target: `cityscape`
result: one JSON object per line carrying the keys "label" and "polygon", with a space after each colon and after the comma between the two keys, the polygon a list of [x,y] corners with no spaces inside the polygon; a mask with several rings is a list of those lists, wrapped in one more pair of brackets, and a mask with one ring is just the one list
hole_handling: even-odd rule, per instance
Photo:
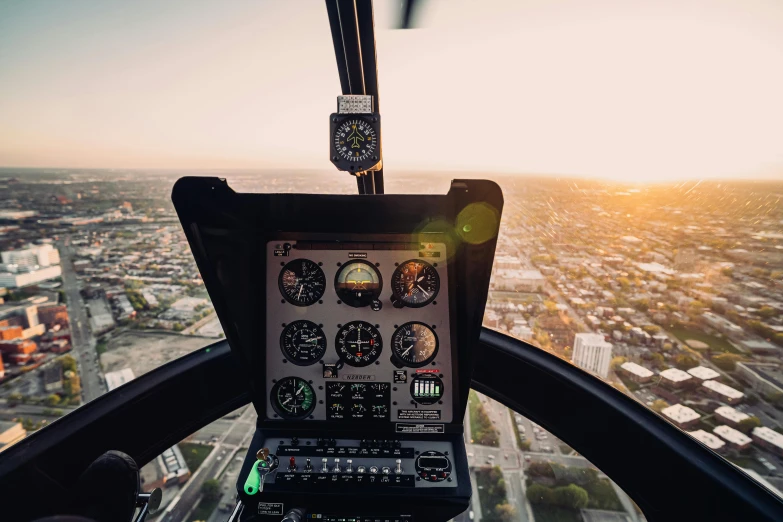
{"label": "cityscape", "polygon": [[[665,184],[644,184],[550,177],[412,172],[386,175],[387,193],[421,191],[445,194],[451,178],[490,178],[502,185],[505,201],[484,325],[518,338],[582,368],[653,410],[741,468],[780,496],[783,482],[783,182],[699,181]],[[94,398],[187,353],[222,340],[224,336],[169,198],[174,181],[182,175],[220,175],[237,191],[332,193],[355,193],[355,182],[349,176],[315,171],[207,172],[0,168],[0,379],[0,451]],[[587,460],[542,427],[490,399],[472,391],[464,422],[474,490],[471,507],[459,521],[639,521],[645,518],[631,498]],[[144,489],[163,488],[163,507],[155,519],[169,521],[224,520],[234,505],[236,476],[255,425],[255,411],[248,405],[203,428],[146,465],[142,471]]]}

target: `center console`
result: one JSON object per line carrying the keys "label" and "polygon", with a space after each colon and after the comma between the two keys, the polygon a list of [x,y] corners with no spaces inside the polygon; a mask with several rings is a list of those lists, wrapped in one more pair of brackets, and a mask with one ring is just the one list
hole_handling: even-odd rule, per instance
{"label": "center console", "polygon": [[230,345],[245,371],[236,378],[245,380],[259,420],[236,487],[243,506],[241,520],[322,519],[341,521],[448,520],[468,508],[471,490],[462,427],[466,407],[473,357],[483,314],[503,200],[498,186],[488,181],[456,180],[446,196],[333,196],[277,194],[237,194],[218,178],[184,178],[176,184],[172,198]]}

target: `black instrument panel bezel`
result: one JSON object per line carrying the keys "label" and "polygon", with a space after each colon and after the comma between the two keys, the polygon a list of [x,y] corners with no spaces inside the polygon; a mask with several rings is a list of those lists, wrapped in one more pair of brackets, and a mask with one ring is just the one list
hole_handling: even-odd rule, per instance
{"label": "black instrument panel bezel", "polygon": [[[264,351],[257,348],[265,343],[266,289],[266,243],[276,240],[317,241],[332,243],[335,248],[354,249],[357,243],[420,242],[431,233],[447,240],[451,251],[448,260],[452,349],[453,399],[454,410],[451,423],[444,423],[446,432],[461,432],[473,366],[474,350],[481,327],[503,203],[502,191],[494,182],[481,180],[454,180],[447,195],[353,195],[255,194],[234,192],[223,179],[212,177],[185,177],[177,181],[172,192],[172,199],[199,269],[233,353],[239,358],[254,405],[259,415],[259,427],[271,426],[305,430],[342,430],[353,426],[375,433],[389,433],[395,421],[359,421],[265,420],[268,405],[263,378],[265,374]],[[495,223],[483,223],[484,242],[471,242],[471,235],[456,226],[471,217],[472,205],[491,208]]]}

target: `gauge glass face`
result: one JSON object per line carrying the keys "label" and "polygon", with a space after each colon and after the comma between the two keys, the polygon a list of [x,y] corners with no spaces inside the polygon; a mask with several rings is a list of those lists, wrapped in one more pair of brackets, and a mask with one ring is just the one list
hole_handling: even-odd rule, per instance
{"label": "gauge glass face", "polygon": [[288,418],[301,418],[310,414],[314,408],[315,404],[315,393],[311,385],[303,379],[296,377],[286,377],[277,382],[272,390],[271,397],[272,405],[274,409],[281,417]]}
{"label": "gauge glass face", "polygon": [[439,401],[443,395],[444,391],[444,385],[442,380],[437,376],[433,374],[418,374],[411,380],[410,391],[413,400],[420,404],[426,405],[433,404]]}
{"label": "gauge glass face", "polygon": [[366,166],[369,167],[377,162],[377,136],[373,127],[366,121],[360,118],[346,120],[336,128],[334,135],[334,148],[338,155],[348,161],[356,163],[371,162]]}
{"label": "gauge glass face", "polygon": [[281,349],[287,360],[299,366],[307,366],[313,364],[321,359],[326,351],[327,347],[326,337],[322,329],[316,324],[310,321],[304,320],[300,320],[288,324],[283,330],[281,334],[280,343]]}
{"label": "gauge glass face", "polygon": [[399,265],[394,271],[391,284],[394,297],[405,305],[414,308],[425,306],[434,300],[438,293],[440,284],[439,276],[435,268],[427,262],[419,260],[409,260]]}
{"label": "gauge glass face", "polygon": [[374,265],[365,261],[352,261],[342,265],[335,278],[335,291],[342,302],[353,307],[362,307],[370,305],[380,295],[382,288],[382,280],[380,274]]}
{"label": "gauge glass face", "polygon": [[394,333],[392,337],[392,351],[399,360],[406,365],[412,367],[420,367],[429,363],[434,359],[438,349],[438,339],[434,331],[428,326],[423,323],[417,322],[409,322],[399,327]]}
{"label": "gauge glass face", "polygon": [[353,321],[343,326],[338,332],[336,339],[336,349],[339,356],[347,365],[358,367],[363,367],[371,364],[377,360],[381,353],[382,349],[382,342],[380,333],[372,324],[362,321]]}
{"label": "gauge glass face", "polygon": [[286,264],[281,271],[278,281],[280,290],[286,301],[297,306],[309,306],[319,301],[325,292],[326,284],[325,276],[322,270],[315,262],[305,259],[297,259]]}

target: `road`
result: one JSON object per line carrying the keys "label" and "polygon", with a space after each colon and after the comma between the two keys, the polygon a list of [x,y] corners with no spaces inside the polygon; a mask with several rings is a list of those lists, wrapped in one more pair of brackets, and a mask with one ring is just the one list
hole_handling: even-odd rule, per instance
{"label": "road", "polygon": [[210,314],[200,319],[190,326],[180,332],[183,335],[197,335],[197,331],[202,327],[216,318],[217,316],[215,312],[211,312]]}
{"label": "road", "polygon": [[[201,487],[206,480],[220,477],[221,473],[237,454],[240,448],[247,447],[254,432],[256,415],[255,410],[252,406],[247,406],[244,411],[219,438],[215,448],[191,477],[182,489],[178,496],[168,505],[161,518],[161,522],[184,522],[201,499]],[[244,458],[244,453],[240,456]]]}
{"label": "road", "polygon": [[58,242],[61,262],[63,287],[65,293],[70,322],[72,354],[76,358],[80,373],[83,401],[88,402],[103,394],[106,390],[100,379],[101,372],[97,353],[95,349],[96,341],[90,330],[85,304],[80,293],[79,283],[74,270],[71,258],[73,254],[70,245],[70,237],[66,237],[64,241]]}

